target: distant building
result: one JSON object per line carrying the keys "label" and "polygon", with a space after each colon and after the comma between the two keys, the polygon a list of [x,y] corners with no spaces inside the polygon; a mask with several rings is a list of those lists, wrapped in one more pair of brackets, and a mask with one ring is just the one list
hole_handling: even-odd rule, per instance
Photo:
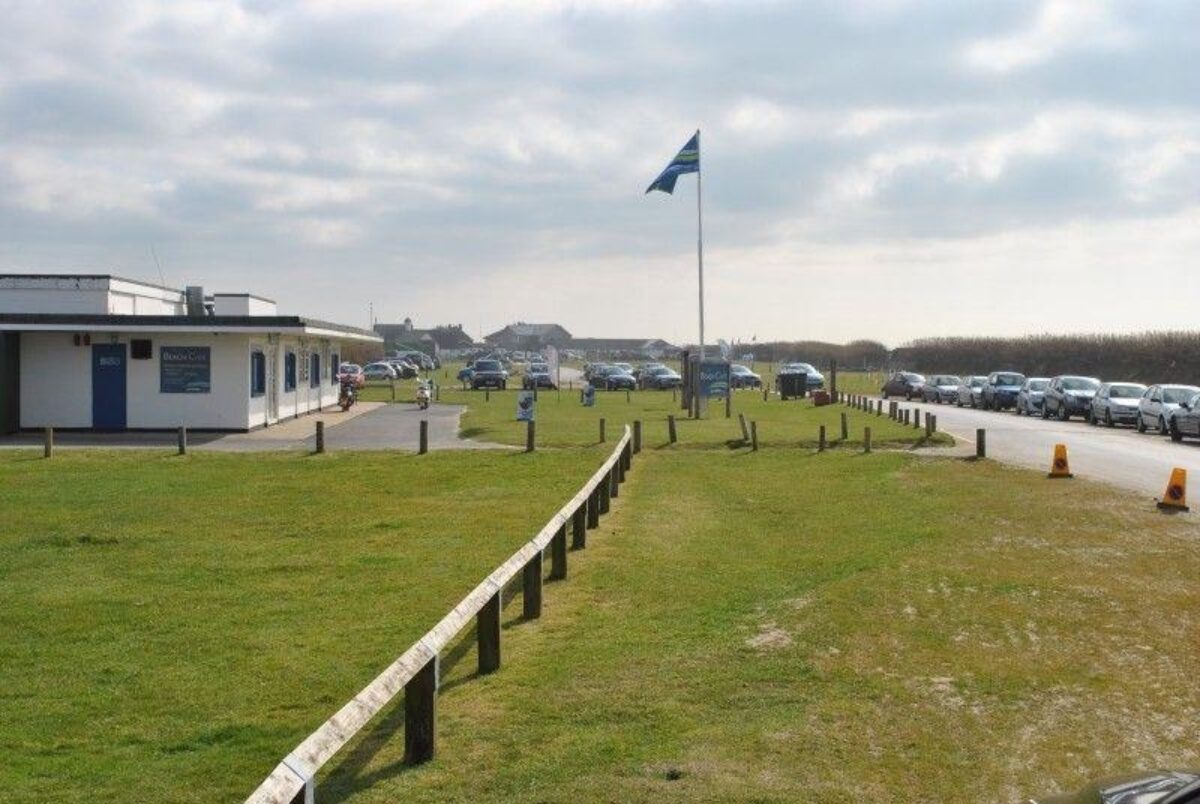
{"label": "distant building", "polygon": [[485,336],[485,341],[492,347],[510,350],[519,350],[523,351],[538,350],[550,345],[557,347],[568,347],[572,339],[571,333],[558,324],[531,324],[519,322]]}
{"label": "distant building", "polygon": [[573,338],[566,347],[582,353],[586,356],[613,356],[617,355],[655,359],[679,356],[681,349],[661,339],[619,338]]}
{"label": "distant building", "polygon": [[435,356],[439,355],[444,351],[455,352],[469,350],[474,344],[473,340],[464,330],[461,324],[451,325],[440,325],[430,329],[417,329],[410,318],[406,318],[401,324],[374,324],[374,331],[383,339],[385,351],[417,350]]}

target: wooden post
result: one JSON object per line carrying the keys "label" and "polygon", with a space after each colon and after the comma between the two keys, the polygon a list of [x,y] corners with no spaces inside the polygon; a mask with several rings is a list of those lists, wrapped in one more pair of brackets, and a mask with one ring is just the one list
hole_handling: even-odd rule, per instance
{"label": "wooden post", "polygon": [[764,384],[762,391],[762,396],[763,402],[767,402],[769,399],[769,391],[768,387]]}
{"label": "wooden post", "polygon": [[921,425],[921,410],[918,408],[914,408],[913,427],[915,429],[920,429]]}
{"label": "wooden post", "polygon": [[668,415],[668,420],[669,442],[673,445],[677,440],[677,436],[675,419],[673,415]]}
{"label": "wooden post", "polygon": [[870,453],[872,445],[872,432],[870,427],[864,427],[864,453]]}
{"label": "wooden post", "polygon": [[841,434],[841,440],[844,441],[848,440],[848,418],[846,413],[842,412],[840,416]]}
{"label": "wooden post", "polygon": [[599,488],[598,486],[588,495],[587,510],[587,529],[595,529],[599,523]]}
{"label": "wooden post", "polygon": [[606,420],[603,416],[599,420],[599,439],[600,443],[606,443]]}
{"label": "wooden post", "polygon": [[901,418],[903,426],[907,426],[909,424],[910,416],[910,412],[908,408],[903,409]]}
{"label": "wooden post", "polygon": [[752,420],[750,423],[752,451],[757,451],[758,449],[757,422]]}
{"label": "wooden post", "polygon": [[421,420],[419,423],[419,443],[418,454],[425,455],[428,451],[428,420]]}
{"label": "wooden post", "polygon": [[818,451],[823,452],[826,448],[826,425],[820,425],[819,428]]}
{"label": "wooden post", "polygon": [[478,675],[488,674],[499,669],[501,662],[501,594],[498,590],[484,605],[477,615],[478,649]]}
{"label": "wooden post", "polygon": [[836,400],[838,398],[837,377],[837,365],[836,361],[831,360],[830,365],[830,389],[832,397]]}
{"label": "wooden post", "polygon": [[185,426],[181,426],[178,428],[177,439],[177,447],[179,455],[185,455],[187,451],[187,431]]}
{"label": "wooden post", "polygon": [[566,529],[564,524],[555,534],[551,541],[551,565],[550,580],[564,580],[567,576],[567,552]]}
{"label": "wooden post", "polygon": [[976,430],[976,458],[986,458],[986,431],[983,427]]}
{"label": "wooden post", "polygon": [[44,430],[44,458],[50,458],[53,456],[54,442],[54,438],[53,427],[46,427]]}
{"label": "wooden post", "polygon": [[631,402],[631,391],[627,389],[626,390],[626,398],[627,404]]}
{"label": "wooden post", "polygon": [[619,461],[613,465],[608,474],[608,477],[610,493],[609,494],[611,500],[619,497],[620,475]]}
{"label": "wooden post", "polygon": [[537,551],[523,569],[523,615],[525,619],[535,619],[541,617],[542,609],[543,557],[541,551]]}
{"label": "wooden post", "polygon": [[732,387],[728,387],[725,399],[725,415],[726,419],[731,418],[731,413]]}
{"label": "wooden post", "polygon": [[933,418],[932,414],[927,413],[925,417],[925,437],[930,438],[933,433]]}
{"label": "wooden post", "polygon": [[746,420],[743,413],[739,413],[739,422],[741,430],[743,442],[747,442],[750,440],[750,436]]}
{"label": "wooden post", "polygon": [[642,424],[641,420],[635,420],[633,424],[632,450],[634,454],[640,453],[642,446]]}
{"label": "wooden post", "polygon": [[601,515],[609,513],[610,507],[611,485],[610,478],[603,478],[599,484],[599,512]]}
{"label": "wooden post", "polygon": [[586,501],[575,510],[572,516],[572,539],[571,548],[576,550],[585,549],[586,545],[587,515],[587,503]]}
{"label": "wooden post", "polygon": [[931,434],[937,432],[937,416],[936,414],[932,417]]}
{"label": "wooden post", "polygon": [[883,401],[878,399],[877,404],[877,408],[876,415],[881,417],[883,414]]}
{"label": "wooden post", "polygon": [[532,419],[527,421],[526,448],[526,452],[530,453],[535,451],[535,446],[536,428],[535,423]]}
{"label": "wooden post", "polygon": [[434,758],[436,744],[436,706],[438,682],[439,659],[435,656],[405,684],[405,751],[404,764],[421,764]]}
{"label": "wooden post", "polygon": [[315,449],[316,453],[320,454],[325,452],[324,423],[322,420],[318,420],[315,425],[316,429],[315,444],[316,445]]}
{"label": "wooden post", "polygon": [[490,389],[485,389],[485,402],[490,402]]}
{"label": "wooden post", "polygon": [[390,381],[391,391],[391,401],[395,403],[396,395],[395,381],[394,379]]}

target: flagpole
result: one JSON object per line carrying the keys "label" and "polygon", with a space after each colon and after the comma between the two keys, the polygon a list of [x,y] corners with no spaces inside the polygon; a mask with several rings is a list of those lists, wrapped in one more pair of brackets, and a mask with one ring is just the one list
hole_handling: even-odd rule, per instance
{"label": "flagpole", "polygon": [[704,320],[704,285],[703,262],[702,213],[702,204],[701,161],[699,157],[700,147],[700,132],[698,129],[696,134],[697,144],[697,203],[698,225],[698,256],[699,320],[699,357],[702,362],[705,355]]}

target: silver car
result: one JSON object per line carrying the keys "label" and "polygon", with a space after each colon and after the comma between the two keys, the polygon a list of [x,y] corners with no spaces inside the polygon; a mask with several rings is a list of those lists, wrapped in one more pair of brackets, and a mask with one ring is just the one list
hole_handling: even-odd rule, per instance
{"label": "silver car", "polygon": [[1135,423],[1138,433],[1144,433],[1151,428],[1166,436],[1168,432],[1168,419],[1172,412],[1193,395],[1200,392],[1200,387],[1190,385],[1163,384],[1149,386],[1138,402],[1138,411]]}
{"label": "silver car", "polygon": [[1133,424],[1137,421],[1139,400],[1147,389],[1145,385],[1139,383],[1119,382],[1106,382],[1101,385],[1092,401],[1087,420],[1094,425],[1102,423],[1112,428],[1116,423]]}
{"label": "silver car", "polygon": [[930,375],[926,380],[921,389],[921,396],[923,402],[949,403],[954,402],[957,398],[958,389],[962,381],[959,377],[952,375]]}
{"label": "silver car", "polygon": [[1018,416],[1023,414],[1031,416],[1041,413],[1044,403],[1044,393],[1050,381],[1049,378],[1027,378],[1018,392],[1014,410]]}
{"label": "silver car", "polygon": [[955,402],[958,407],[968,405],[973,408],[982,406],[982,389],[987,380],[986,376],[964,376],[958,388]]}

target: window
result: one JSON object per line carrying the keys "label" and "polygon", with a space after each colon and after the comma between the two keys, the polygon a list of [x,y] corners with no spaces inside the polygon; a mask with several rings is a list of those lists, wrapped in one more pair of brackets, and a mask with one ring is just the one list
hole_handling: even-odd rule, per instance
{"label": "window", "polygon": [[296,370],[297,366],[296,359],[296,354],[291,351],[285,352],[284,381],[284,390],[289,392],[296,390]]}
{"label": "window", "polygon": [[148,339],[131,339],[130,344],[130,350],[131,358],[137,360],[147,360],[152,358],[152,342]]}
{"label": "window", "polygon": [[309,375],[310,383],[310,387],[315,388],[320,386],[321,373],[320,370],[320,355],[314,352],[310,358],[310,370]]}
{"label": "window", "polygon": [[266,362],[264,353],[260,351],[253,351],[251,354],[250,369],[250,381],[251,397],[261,396],[265,394],[266,386]]}
{"label": "window", "polygon": [[333,353],[331,357],[330,366],[330,378],[331,384],[337,384],[338,380],[338,373],[337,369],[339,365],[339,356],[337,353]]}

